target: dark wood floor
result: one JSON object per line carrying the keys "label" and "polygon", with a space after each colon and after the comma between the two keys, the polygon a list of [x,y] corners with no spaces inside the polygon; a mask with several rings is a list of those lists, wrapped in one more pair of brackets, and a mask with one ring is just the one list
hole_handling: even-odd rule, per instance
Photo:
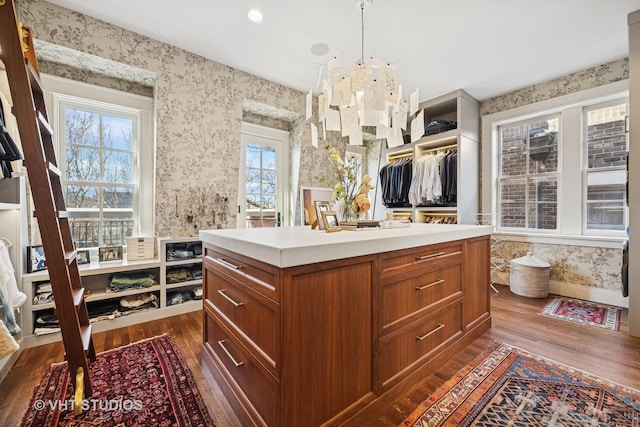
{"label": "dark wood floor", "polygon": [[[499,286],[499,294],[492,293],[492,328],[418,385],[407,391],[402,399],[392,402],[385,402],[373,411],[376,415],[359,420],[357,424],[371,426],[397,426],[423,400],[440,385],[473,359],[494,340],[506,343],[633,388],[640,389],[640,339],[627,336],[627,312],[623,311],[621,333],[615,333],[548,318],[537,314],[548,299],[531,299],[511,294],[508,287]],[[209,411],[219,427],[241,425],[208,372],[201,368],[202,315],[197,312],[93,335],[95,346],[98,352],[166,332],[176,341],[185,355]],[[0,386],[0,425],[17,425],[26,409],[33,389],[50,363],[62,361],[63,348],[60,342],[25,350]]]}

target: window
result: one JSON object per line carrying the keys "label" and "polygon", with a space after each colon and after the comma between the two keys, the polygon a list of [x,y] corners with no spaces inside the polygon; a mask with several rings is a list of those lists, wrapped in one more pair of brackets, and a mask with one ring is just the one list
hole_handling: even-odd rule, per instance
{"label": "window", "polygon": [[153,144],[151,138],[151,117],[152,101],[147,98],[61,79],[48,77],[45,86],[51,91],[49,97],[56,135],[58,164],[63,174],[62,182],[72,235],[77,248],[92,248],[111,245],[126,245],[126,238],[135,235],[153,235]]}
{"label": "window", "polygon": [[585,163],[584,172],[586,211],[585,234],[606,234],[610,230],[624,231],[626,227],[626,178],[627,136],[625,130],[625,124],[627,112],[627,99],[584,108],[584,120],[586,124],[586,131],[584,135],[584,143]]}
{"label": "window", "polygon": [[555,243],[618,247],[620,240],[625,238],[629,215],[626,200],[626,167],[628,142],[625,127],[628,110],[628,81],[620,81],[484,116],[482,120],[482,193],[482,211],[494,215],[496,229],[528,242]]}
{"label": "window", "polygon": [[502,229],[551,230],[557,229],[558,205],[558,187],[559,119],[558,115],[551,117],[534,119],[519,123],[505,125],[498,127],[500,153],[499,202],[498,226]]}
{"label": "window", "polygon": [[243,123],[239,192],[238,227],[248,228],[281,226],[286,223],[283,217],[284,210],[285,172],[285,155],[289,132]]}

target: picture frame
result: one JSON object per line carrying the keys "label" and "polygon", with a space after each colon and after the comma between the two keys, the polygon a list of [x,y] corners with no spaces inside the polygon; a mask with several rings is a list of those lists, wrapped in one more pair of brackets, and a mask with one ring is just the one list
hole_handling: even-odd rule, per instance
{"label": "picture frame", "polygon": [[47,269],[45,256],[44,249],[42,245],[35,245],[33,246],[27,246],[27,272],[30,273],[45,270]]}
{"label": "picture frame", "polygon": [[315,187],[300,187],[300,207],[301,211],[300,216],[300,225],[311,225],[320,218],[316,213],[314,202],[317,200],[332,200],[333,188]]}
{"label": "picture frame", "polygon": [[89,250],[78,250],[77,253],[77,261],[78,265],[87,264],[91,263],[90,262],[90,257]]}
{"label": "picture frame", "polygon": [[118,261],[122,261],[123,257],[123,246],[109,246],[105,247],[99,247],[98,252],[99,263],[105,262]]}
{"label": "picture frame", "polygon": [[328,232],[336,232],[341,231],[341,229],[337,215],[336,211],[329,210],[331,211],[321,211],[321,216],[325,231]]}
{"label": "picture frame", "polygon": [[[327,201],[314,201],[315,213],[316,215],[318,228],[321,230],[325,230],[324,222],[322,218],[322,213],[328,211],[333,211],[332,207],[331,202]],[[314,228],[313,225],[312,223],[312,228]]]}

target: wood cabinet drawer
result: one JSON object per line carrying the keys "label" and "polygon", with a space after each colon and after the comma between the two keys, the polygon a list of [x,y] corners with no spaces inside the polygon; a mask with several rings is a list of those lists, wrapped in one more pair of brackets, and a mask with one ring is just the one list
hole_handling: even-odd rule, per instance
{"label": "wood cabinet drawer", "polygon": [[461,264],[456,264],[442,269],[389,283],[381,283],[381,290],[380,319],[381,334],[386,334],[407,324],[418,317],[436,309],[462,296],[461,272],[462,268]]}
{"label": "wood cabinet drawer", "polygon": [[243,407],[255,410],[257,414],[262,420],[264,425],[274,426],[279,425],[279,404],[280,384],[270,373],[265,370],[251,354],[214,315],[205,315],[205,347],[209,353],[213,353],[214,360],[228,379],[228,383],[234,390],[236,397],[243,402]]}
{"label": "wood cabinet drawer", "polygon": [[453,242],[451,243],[425,246],[416,248],[395,251],[381,254],[381,278],[403,274],[423,272],[440,268],[445,266],[462,262],[463,258],[462,242]]}
{"label": "wood cabinet drawer", "polygon": [[403,328],[392,333],[379,340],[379,352],[376,365],[379,383],[385,390],[407,376],[440,350],[448,346],[450,342],[457,339],[463,335],[462,326],[462,302],[458,301],[443,308],[432,314],[419,319]]}
{"label": "wood cabinet drawer", "polygon": [[219,270],[261,293],[276,301],[280,301],[280,290],[278,284],[279,274],[279,269],[276,267],[215,246],[206,245],[204,249],[204,262],[206,266]]}
{"label": "wood cabinet drawer", "polygon": [[231,277],[208,268],[205,271],[204,285],[205,289],[205,308],[214,312],[221,318],[226,320],[230,329],[244,341],[245,345],[266,361],[267,366],[274,375],[278,378],[280,340],[279,333],[279,321],[280,309],[279,304],[268,298]]}

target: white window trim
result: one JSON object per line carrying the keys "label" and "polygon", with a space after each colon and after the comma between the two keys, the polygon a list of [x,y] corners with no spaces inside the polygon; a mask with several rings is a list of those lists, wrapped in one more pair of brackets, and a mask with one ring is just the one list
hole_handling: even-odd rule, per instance
{"label": "white window trim", "polygon": [[[133,94],[49,75],[42,74],[41,78],[45,89],[45,101],[50,115],[50,122],[54,124],[59,122],[59,104],[78,98],[95,102],[99,105],[103,103],[121,106],[132,111],[136,111],[140,125],[140,133],[137,138],[139,145],[139,151],[134,149],[134,160],[136,164],[138,189],[134,204],[134,208],[137,215],[133,232],[133,236],[153,236],[155,231],[155,146],[153,113],[154,109],[154,102],[152,98]],[[57,152],[59,152],[59,142],[63,137],[64,129],[56,129],[54,140]]]}
{"label": "white window trim", "polygon": [[287,191],[289,187],[289,168],[288,164],[289,140],[289,132],[250,123],[242,122],[241,139],[241,148],[238,189],[239,187],[236,228],[246,228],[246,218],[245,207],[241,201],[245,196],[245,191],[243,187],[245,174],[245,161],[246,157],[245,148],[245,135],[254,136],[263,140],[272,140],[278,147],[278,159],[277,174],[281,176],[277,191],[281,196],[276,211],[281,213],[281,225],[285,226],[290,224],[288,214],[291,209],[287,206],[290,202]]}
{"label": "white window trim", "polygon": [[[528,173],[518,176],[512,176],[500,177],[501,161],[499,154],[500,150],[499,145],[501,141],[496,140],[497,154],[497,167],[498,175],[496,178],[496,191],[500,192],[500,182],[521,179],[525,179],[527,183],[529,178],[537,178],[552,177],[556,179],[557,191],[557,208],[559,213],[562,185],[562,142],[561,137],[557,145],[558,155],[558,164],[555,171],[551,172],[536,174]],[[556,224],[557,229],[538,229],[528,228],[528,223],[526,228],[501,227],[499,232],[526,233],[533,233],[538,234],[542,233],[549,234],[559,234],[558,224]],[[562,118],[557,114],[552,113],[534,117],[532,121],[540,121],[558,118],[560,127],[560,134],[562,129]],[[507,126],[516,126],[528,123],[530,120],[529,119],[516,122],[509,122]],[[501,212],[501,207],[496,204],[495,218],[500,218]],[[499,131],[495,133],[499,138]],[[495,127],[498,129],[500,125]]]}
{"label": "white window trim", "polygon": [[[498,126],[516,121],[534,118],[548,114],[562,112],[560,123],[562,151],[559,168],[565,176],[582,177],[582,155],[581,144],[569,143],[567,141],[576,140],[581,141],[583,129],[580,124],[582,119],[582,109],[586,106],[628,96],[629,83],[627,79],[578,92],[488,115],[482,117],[482,210],[484,214],[495,216],[497,212],[499,166],[498,155]],[[603,237],[582,235],[582,221],[576,221],[574,217],[562,213],[575,211],[575,206],[582,206],[577,213],[579,218],[583,218],[582,199],[582,189],[584,184],[581,179],[563,179],[562,188],[558,188],[558,231],[551,235],[547,231],[537,232],[505,232],[514,241],[518,236],[526,241],[531,241],[572,245],[591,246],[620,245],[625,237]]]}

